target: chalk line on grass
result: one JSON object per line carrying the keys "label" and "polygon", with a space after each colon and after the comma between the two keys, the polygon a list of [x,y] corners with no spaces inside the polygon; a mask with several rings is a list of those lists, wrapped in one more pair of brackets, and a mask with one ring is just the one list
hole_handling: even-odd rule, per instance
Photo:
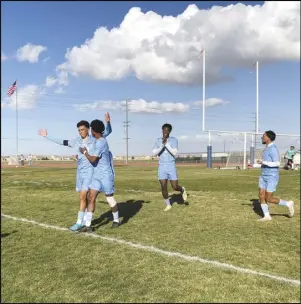
{"label": "chalk line on grass", "polygon": [[[142,250],[160,254],[165,255],[169,257],[176,257],[190,262],[194,261],[220,268],[227,269],[238,272],[243,273],[264,277],[278,281],[295,285],[300,285],[300,280],[297,280],[279,276],[273,275],[266,273],[253,270],[246,268],[235,266],[231,264],[220,262],[218,261],[205,259],[197,256],[192,256],[182,253],[163,250],[153,246],[144,245],[111,237],[102,236],[94,233],[81,233],[80,235],[82,236],[98,238],[103,240],[136,248]],[[69,231],[69,229],[57,226],[41,223],[23,218],[20,218],[4,214],[1,214],[1,217],[17,221],[28,223],[45,228],[63,231]]]}

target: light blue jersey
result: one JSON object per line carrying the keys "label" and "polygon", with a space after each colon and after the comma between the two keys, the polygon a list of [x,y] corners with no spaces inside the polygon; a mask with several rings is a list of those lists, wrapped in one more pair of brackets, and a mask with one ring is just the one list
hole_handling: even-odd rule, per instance
{"label": "light blue jersey", "polygon": [[[92,165],[86,157],[79,150],[80,147],[85,148],[90,152],[94,151],[95,147],[96,140],[93,136],[89,135],[88,137],[84,139],[79,136],[74,139],[70,140],[62,140],[58,139],[48,136],[46,138],[58,144],[66,146],[73,148],[76,148],[78,154],[77,164],[76,187],[76,192],[84,191],[88,191],[88,187],[91,181],[93,174],[93,169],[94,169]],[[109,122],[106,126],[103,136],[106,137],[112,132],[111,124]]]}
{"label": "light blue jersey", "polygon": [[99,159],[94,165],[94,171],[91,183],[88,188],[101,192],[104,192],[106,195],[115,193],[114,185],[115,173],[113,165],[113,157],[111,151],[109,150],[109,146],[105,138],[96,139],[94,151],[90,155],[99,157]]}
{"label": "light blue jersey", "polygon": [[163,139],[162,137],[157,139],[154,145],[153,149],[153,153],[154,155],[158,155],[159,159],[159,165],[174,164],[175,164],[175,156],[177,152],[178,148],[178,143],[177,139],[173,137],[169,137],[165,145],[162,143]]}
{"label": "light blue jersey", "polygon": [[261,174],[264,176],[277,176],[279,175],[280,157],[279,151],[274,143],[270,143],[266,148],[263,153],[263,162],[261,166]]}
{"label": "light blue jersey", "polygon": [[262,189],[266,190],[268,192],[275,192],[279,181],[279,175],[280,157],[279,152],[275,144],[273,143],[272,143],[268,145],[264,151],[263,156],[263,161],[261,167],[261,175],[259,179],[259,188]]}
{"label": "light blue jersey", "polygon": [[164,144],[162,143],[163,139],[162,137],[156,140],[153,149],[153,155],[155,155],[159,157],[158,180],[174,180],[172,181],[178,180],[178,178],[175,161],[175,157],[177,153],[178,149],[178,142],[176,138],[172,137],[168,137],[167,142]]}

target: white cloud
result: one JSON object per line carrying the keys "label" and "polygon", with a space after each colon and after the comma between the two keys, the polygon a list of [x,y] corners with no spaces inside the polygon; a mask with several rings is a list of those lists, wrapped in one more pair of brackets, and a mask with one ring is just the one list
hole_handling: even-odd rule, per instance
{"label": "white cloud", "polygon": [[53,92],[56,94],[63,94],[67,92],[62,88],[64,87],[60,87]]}
{"label": "white cloud", "polygon": [[[167,113],[180,113],[187,112],[190,106],[182,103],[164,102],[161,103],[156,101],[152,101],[148,102],[143,99],[139,99],[137,100],[131,100],[128,105],[129,111],[138,113],[152,113],[156,114]],[[80,111],[103,110],[120,110],[124,109],[125,101],[96,101],[98,102],[89,103],[78,105],[74,105],[75,108]]]}
{"label": "white cloud", "polygon": [[56,79],[52,77],[48,76],[46,79],[45,84],[46,87],[50,87],[54,86],[57,82],[57,79]]}
{"label": "white cloud", "polygon": [[286,2],[268,1],[261,5],[252,6],[240,3],[226,7],[216,6],[206,10],[199,10],[196,5],[189,5],[183,13],[175,17],[171,16],[163,16],[151,11],[144,13],[137,7],[130,9],[119,26],[109,30],[104,27],[97,28],[92,38],[88,39],[80,46],[75,46],[68,50],[65,56],[66,61],[58,67],[59,72],[65,71],[75,76],[86,75],[99,80],[107,79],[112,80],[117,80],[133,74],[139,79],[145,81],[185,84],[197,84],[201,82],[202,76],[202,61],[196,59],[201,49],[206,48],[206,78],[209,83],[230,80],[230,78],[222,74],[222,67],[244,67],[249,69],[255,60],[259,60],[261,65],[267,62],[282,60],[300,60],[300,2]]}
{"label": "white cloud", "polygon": [[5,54],[1,52],[1,61],[4,61],[8,59],[8,58]]}
{"label": "white cloud", "polygon": [[39,61],[39,57],[41,54],[43,52],[47,50],[47,47],[40,45],[33,45],[29,43],[25,45],[17,50],[17,59],[20,61],[28,61],[31,63],[36,63]]}
{"label": "white cloud", "polygon": [[[17,93],[18,110],[28,110],[34,108],[38,100],[38,99],[43,93],[40,89],[40,87],[36,85],[27,85],[27,86],[20,88]],[[2,107],[9,107],[13,109],[17,108],[16,107],[16,97],[15,93],[10,97],[6,97],[4,101],[5,101],[5,106]]]}
{"label": "white cloud", "polygon": [[[227,104],[230,102],[217,98],[210,98],[206,100],[205,101],[205,105],[206,109],[207,107],[211,107],[222,106]],[[203,105],[203,101],[197,101],[193,103],[195,106],[201,106]]]}
{"label": "white cloud", "polygon": [[44,62],[46,62],[50,60],[50,57],[46,57],[43,61]]}

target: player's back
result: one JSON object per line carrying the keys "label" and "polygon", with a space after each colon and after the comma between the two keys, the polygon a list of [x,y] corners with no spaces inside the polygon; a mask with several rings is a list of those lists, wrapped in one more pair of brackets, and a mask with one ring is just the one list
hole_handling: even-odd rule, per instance
{"label": "player's back", "polygon": [[94,164],[94,174],[98,174],[102,176],[104,176],[110,174],[114,174],[113,161],[113,157],[111,151],[110,151],[108,143],[106,139],[102,137],[102,138],[96,140],[95,143],[95,148],[96,154],[99,158],[98,162]]}
{"label": "player's back", "polygon": [[[175,164],[175,157],[165,148],[159,155],[159,165],[164,165]],[[168,137],[166,144],[168,143],[172,148],[177,148],[178,146],[178,142],[176,138],[174,137]],[[157,140],[159,144],[162,143],[163,137],[157,139]]]}
{"label": "player's back", "polygon": [[[263,161],[268,162],[280,162],[280,155],[277,146],[273,143],[272,143],[264,150],[263,157]],[[263,164],[261,167],[262,173],[264,175],[275,175],[275,176],[279,174],[279,165],[272,166],[268,166]]]}

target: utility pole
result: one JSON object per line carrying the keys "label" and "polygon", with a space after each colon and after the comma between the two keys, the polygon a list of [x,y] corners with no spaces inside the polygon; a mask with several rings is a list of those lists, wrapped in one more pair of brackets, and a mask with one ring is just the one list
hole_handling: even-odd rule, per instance
{"label": "utility pole", "polygon": [[128,143],[129,138],[128,133],[128,129],[130,121],[128,120],[129,104],[130,100],[128,99],[126,99],[125,108],[125,120],[124,124],[125,132],[125,138],[124,138],[126,142],[126,164],[128,164],[128,152],[129,148]]}

